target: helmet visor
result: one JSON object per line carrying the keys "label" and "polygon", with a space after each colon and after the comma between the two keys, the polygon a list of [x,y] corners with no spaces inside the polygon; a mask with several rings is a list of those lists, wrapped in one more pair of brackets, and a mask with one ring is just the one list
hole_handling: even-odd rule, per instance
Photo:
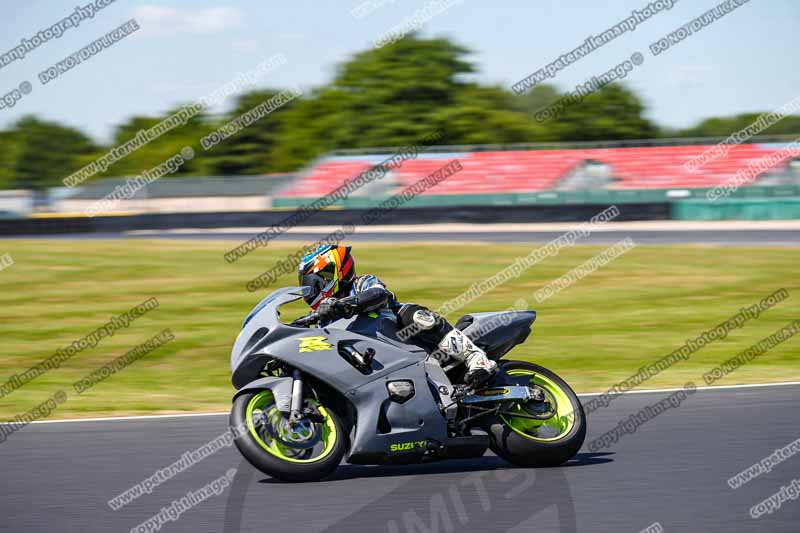
{"label": "helmet visor", "polygon": [[319,296],[324,289],[326,282],[318,273],[310,273],[308,274],[301,275],[299,281],[301,285],[308,288],[304,293],[304,299],[307,304],[311,305]]}
{"label": "helmet visor", "polygon": [[335,265],[329,264],[319,271],[315,273],[300,274],[299,279],[300,284],[308,288],[304,295],[304,299],[308,305],[315,309],[319,302],[324,298],[332,295],[337,284]]}

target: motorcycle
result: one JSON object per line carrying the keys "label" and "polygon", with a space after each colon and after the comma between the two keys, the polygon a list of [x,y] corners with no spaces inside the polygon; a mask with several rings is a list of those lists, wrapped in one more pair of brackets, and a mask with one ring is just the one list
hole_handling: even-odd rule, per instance
{"label": "motorcycle", "polygon": [[362,314],[318,328],[319,316],[313,312],[288,324],[281,321],[279,307],[304,297],[304,287],[281,288],[263,299],[247,316],[231,352],[232,381],[236,391],[229,420],[237,448],[252,465],[274,478],[291,482],[320,480],[332,473],[343,460],[351,464],[368,465],[406,464],[456,458],[478,458],[489,449],[512,464],[529,467],[556,466],[576,455],[586,436],[586,422],[582,405],[570,386],[552,371],[527,361],[499,360],[514,347],[527,339],[536,316],[535,311],[466,314],[455,324],[499,364],[497,373],[479,388],[465,384],[466,366],[461,362],[441,362],[432,355],[432,348],[399,332],[395,314],[390,310]]}

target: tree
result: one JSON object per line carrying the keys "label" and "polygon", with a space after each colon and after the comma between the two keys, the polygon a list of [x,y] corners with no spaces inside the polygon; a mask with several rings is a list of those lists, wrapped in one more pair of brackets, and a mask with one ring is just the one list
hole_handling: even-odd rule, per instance
{"label": "tree", "polygon": [[351,93],[336,89],[324,88],[314,91],[306,97],[299,100],[284,115],[278,141],[273,147],[271,155],[275,171],[292,171],[300,168],[327,152],[339,148],[348,147],[348,142],[353,136],[347,124],[343,122],[343,109],[348,107],[347,101]]}
{"label": "tree", "polygon": [[545,130],[525,113],[519,110],[519,105],[511,92],[498,87],[483,87],[473,85],[460,89],[451,105],[439,109],[434,115],[434,122],[446,133],[445,144],[480,144],[513,143],[548,140]]}
{"label": "tree", "polygon": [[[746,129],[750,125],[755,124],[763,113],[745,113],[728,117],[716,117],[705,119],[695,126],[679,132],[678,136],[689,137],[726,137],[738,131]],[[770,127],[759,133],[761,135],[800,134],[800,116],[795,115],[785,117]]]}
{"label": "tree", "polygon": [[[183,148],[188,146],[194,149],[196,157],[188,161],[177,170],[174,175],[207,175],[209,170],[208,159],[200,147],[200,139],[214,129],[204,113],[199,113],[187,120],[185,125],[179,125],[135,150],[130,152],[105,170],[100,176],[107,177],[133,176],[153,168],[180,153]],[[135,116],[117,127],[114,133],[111,146],[103,147],[88,156],[81,158],[81,163],[85,165],[104,155],[111,149],[122,146],[135,139],[140,132],[150,129],[179,111],[180,106],[166,112],[162,117]]]}
{"label": "tree", "polygon": [[469,51],[445,39],[420,39],[416,34],[410,34],[397,42],[357,54],[339,67],[331,84],[314,92],[288,113],[281,138],[275,150],[279,168],[296,168],[327,151],[337,149],[400,146],[416,142],[427,134],[440,129],[444,135],[439,144],[522,142],[546,137],[541,128],[526,116],[512,93],[500,87],[483,87],[466,79],[475,70],[466,58]]}
{"label": "tree", "polygon": [[49,187],[63,186],[62,180],[80,167],[78,159],[81,155],[90,153],[96,149],[90,138],[77,130],[52,122],[42,121],[33,116],[25,116],[14,125],[10,133],[14,140],[4,151],[2,166],[7,173],[6,180],[7,185],[12,188],[23,188],[40,190]]}
{"label": "tree", "polygon": [[556,87],[548,84],[542,84],[536,86],[529,91],[520,95],[515,95],[514,98],[515,107],[521,112],[525,113],[530,116],[534,116],[535,113],[553,103],[561,96]]}
{"label": "tree", "polygon": [[565,141],[599,141],[633,139],[651,139],[659,136],[659,130],[650,120],[644,117],[644,105],[637,95],[620,83],[612,83],[585,97],[582,102],[568,105],[560,116],[551,120],[552,128],[558,140]]}
{"label": "tree", "polygon": [[433,130],[436,124],[435,116],[443,109],[453,106],[463,91],[471,86],[462,78],[475,70],[465,57],[470,51],[445,39],[422,39],[411,33],[398,41],[380,48],[359,53],[340,67],[330,87],[335,91],[348,94],[340,107],[340,125],[345,131],[336,138],[341,148],[352,148],[401,145],[413,142]]}
{"label": "tree", "polygon": [[[274,153],[275,146],[286,133],[282,127],[287,113],[296,103],[297,99],[287,102],[215,146],[208,153],[210,165],[216,175],[241,175],[270,173],[291,170],[276,161]],[[239,96],[232,111],[219,119],[215,125],[220,126],[243,115],[252,109],[271,100],[282,91],[275,89],[266,89],[248,92]]]}
{"label": "tree", "polygon": [[0,189],[8,189],[12,188],[15,175],[14,165],[18,155],[19,143],[13,131],[0,131]]}

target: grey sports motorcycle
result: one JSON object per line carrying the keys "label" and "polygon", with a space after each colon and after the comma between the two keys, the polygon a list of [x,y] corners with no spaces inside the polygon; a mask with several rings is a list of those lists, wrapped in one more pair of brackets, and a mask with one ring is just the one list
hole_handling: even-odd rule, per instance
{"label": "grey sports motorcycle", "polygon": [[[389,310],[340,319],[324,327],[310,327],[320,321],[315,312],[287,324],[281,321],[279,307],[302,298],[305,288],[280,288],[260,302],[246,318],[231,353],[232,381],[236,388],[230,420],[238,449],[249,462],[266,474],[285,481],[314,481],[331,474],[344,459],[351,464],[406,464],[453,458],[477,458],[489,449],[511,463],[523,466],[555,466],[575,456],[586,436],[586,421],[581,403],[567,383],[545,367],[522,361],[499,361],[499,369],[489,382],[476,389],[465,384],[466,367],[462,362],[441,363],[431,355],[432,347],[401,339],[394,313]],[[533,311],[467,314],[455,324],[495,361],[527,338],[537,314]]]}

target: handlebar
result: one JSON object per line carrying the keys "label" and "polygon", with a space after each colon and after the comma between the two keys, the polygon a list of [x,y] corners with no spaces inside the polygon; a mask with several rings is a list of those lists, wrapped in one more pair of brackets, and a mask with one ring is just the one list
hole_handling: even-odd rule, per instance
{"label": "handlebar", "polygon": [[[304,327],[320,321],[320,315],[316,312],[310,312],[312,313],[299,318],[292,322],[293,327],[294,326]],[[350,310],[350,314],[344,313],[345,316],[352,316],[353,312],[355,312],[355,306],[358,301],[357,296],[351,296],[340,299],[336,302],[336,305]]]}
{"label": "handlebar", "polygon": [[301,327],[303,327],[319,322],[320,318],[317,312],[312,312],[312,313],[294,320],[291,325]]}

